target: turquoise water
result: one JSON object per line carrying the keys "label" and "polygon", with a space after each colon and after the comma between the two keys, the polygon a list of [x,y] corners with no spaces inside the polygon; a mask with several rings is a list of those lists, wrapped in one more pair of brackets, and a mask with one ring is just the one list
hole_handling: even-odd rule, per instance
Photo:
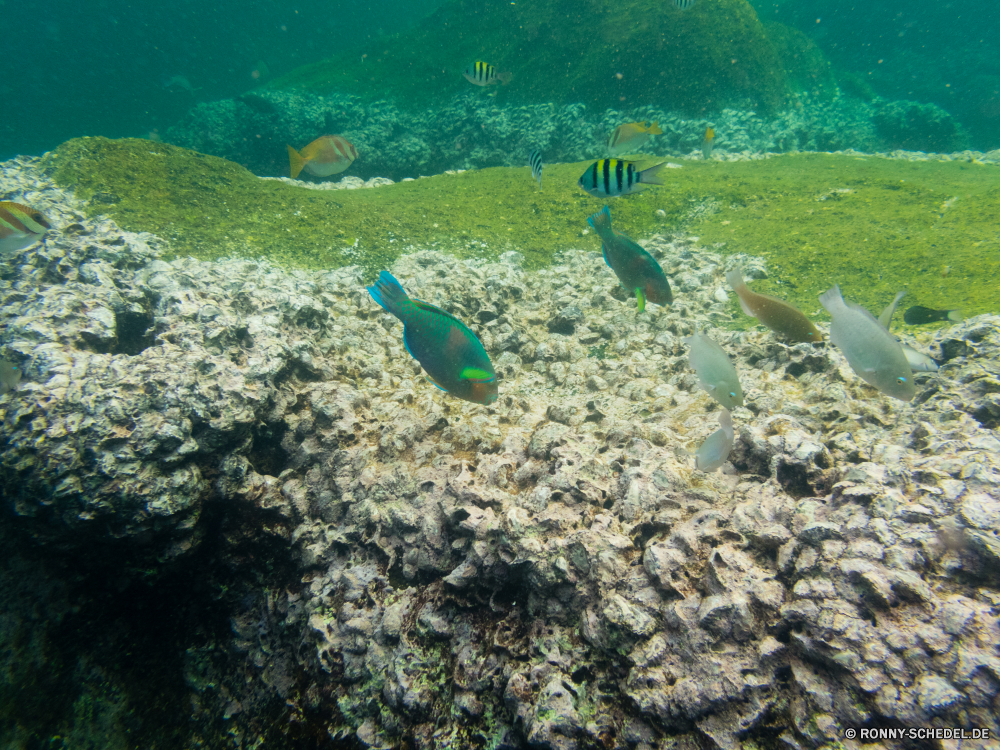
{"label": "turquoise water", "polygon": [[[381,36],[408,29],[442,3],[438,0],[376,3],[266,0],[249,4],[218,2],[141,3],[112,0],[86,4],[57,0],[40,5],[7,1],[0,8],[8,32],[0,56],[4,73],[0,83],[4,114],[0,124],[0,159],[16,154],[38,154],[78,135],[141,136],[173,126],[195,103],[241,95],[266,79],[351,49],[360,49]],[[983,151],[1000,146],[1000,12],[992,0],[957,0],[953,2],[845,3],[834,0],[754,2],[753,6],[763,22],[780,21],[806,34],[832,63],[834,74],[845,93],[936,104],[955,117],[969,133],[971,146]],[[492,3],[453,3],[452,28],[460,27],[463,14],[474,14]],[[566,19],[603,3],[566,4]],[[603,45],[600,26],[595,24],[593,46]],[[628,38],[612,40],[627,50]],[[456,73],[468,63],[456,61]],[[694,11],[712,1],[700,0]]]}

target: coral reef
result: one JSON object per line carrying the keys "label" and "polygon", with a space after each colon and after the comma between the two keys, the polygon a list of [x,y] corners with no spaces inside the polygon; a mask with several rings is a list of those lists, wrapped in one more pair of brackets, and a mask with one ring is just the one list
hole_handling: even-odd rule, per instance
{"label": "coral reef", "polygon": [[[24,367],[21,390],[0,397],[0,501],[6,511],[4,577],[25,579],[4,589],[13,614],[1,618],[0,732],[40,746],[103,730],[107,748],[162,733],[178,746],[275,747],[334,741],[345,747],[749,748],[780,741],[791,747],[859,747],[843,730],[861,725],[986,727],[1000,732],[997,719],[1000,485],[1000,316],[985,315],[906,341],[941,361],[939,373],[919,374],[912,404],[885,399],[857,378],[834,347],[778,344],[768,332],[722,329],[735,311],[722,277],[737,259],[757,288],[771,269],[760,257],[725,258],[695,238],[655,236],[644,243],[669,276],[676,303],[637,314],[588,239],[549,268],[528,272],[517,252],[477,261],[424,250],[397,259],[391,269],[412,291],[468,321],[481,337],[501,376],[499,401],[486,408],[451,399],[428,384],[402,346],[400,326],[367,296],[359,266],[314,273],[248,260],[161,259],[162,241],[82,214],[79,200],[53,189],[31,164],[7,164],[0,194],[26,194],[61,226],[39,246],[19,253],[0,273],[0,354]],[[747,403],[733,412],[737,437],[729,468],[709,476],[694,471],[692,452],[717,425],[715,403],[697,388],[681,338],[706,327],[737,363]],[[93,668],[54,674],[45,718],[15,713],[34,686],[13,665],[50,636],[69,631]],[[174,683],[158,683],[160,702],[139,690],[147,661],[118,658],[85,635],[100,632],[123,653],[173,652]],[[35,588],[33,570],[61,559],[67,580],[103,594],[86,631],[60,583]],[[167,639],[149,633],[182,621]],[[86,689],[103,673],[103,692]]]}

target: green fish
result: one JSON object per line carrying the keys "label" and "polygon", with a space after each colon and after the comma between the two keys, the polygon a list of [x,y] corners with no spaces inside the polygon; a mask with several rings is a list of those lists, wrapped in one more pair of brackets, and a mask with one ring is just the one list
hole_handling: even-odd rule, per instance
{"label": "green fish", "polygon": [[496,374],[488,355],[476,335],[459,319],[439,308],[422,301],[410,298],[395,278],[388,271],[382,271],[375,284],[367,288],[373,299],[404,324],[403,338],[406,349],[421,365],[432,382],[441,389],[459,398],[475,403],[489,405],[496,401],[498,394]]}
{"label": "green fish", "polygon": [[638,299],[638,312],[644,311],[646,300],[662,305],[672,304],[672,292],[668,281],[661,267],[649,253],[628,237],[612,229],[609,208],[605,205],[601,211],[591,216],[587,220],[601,238],[604,258],[607,264],[616,274],[621,284],[628,290],[635,293]]}

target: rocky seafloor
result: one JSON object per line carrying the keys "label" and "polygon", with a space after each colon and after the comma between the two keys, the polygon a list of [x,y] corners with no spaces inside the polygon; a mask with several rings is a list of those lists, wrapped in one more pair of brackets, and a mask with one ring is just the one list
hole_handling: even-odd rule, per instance
{"label": "rocky seafloor", "polygon": [[[657,236],[644,243],[668,273],[676,302],[638,314],[603,262],[592,235],[544,272],[525,273],[514,251],[495,261],[462,262],[428,250],[403,257],[391,270],[409,291],[462,317],[480,335],[500,375],[500,398],[490,408],[457,401],[429,385],[402,346],[401,325],[370,300],[357,267],[310,274],[245,260],[164,262],[161,241],[88,217],[29,163],[7,163],[0,174],[0,199],[18,198],[46,212],[59,229],[0,265],[0,354],[25,370],[19,391],[0,396],[0,503],[2,507],[0,734],[4,747],[153,747],[166,747],[617,748],[860,747],[845,731],[862,727],[978,727],[1000,733],[1000,438],[1000,316],[982,316],[906,341],[940,361],[940,372],[917,375],[917,395],[910,404],[889,399],[862,383],[831,345],[783,345],[765,330],[733,331],[723,273],[733,262],[687,236]],[[697,385],[682,338],[697,328],[708,329],[736,361],[747,400],[734,414],[736,445],[724,470],[696,473],[692,452],[717,427],[717,406]],[[885,741],[868,747],[955,747],[926,741]],[[762,260],[743,256],[749,278],[767,273]]]}

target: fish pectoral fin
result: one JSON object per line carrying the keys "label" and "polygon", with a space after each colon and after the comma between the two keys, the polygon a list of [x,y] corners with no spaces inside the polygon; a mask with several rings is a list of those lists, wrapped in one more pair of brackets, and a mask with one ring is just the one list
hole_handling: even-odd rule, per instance
{"label": "fish pectoral fin", "polygon": [[750,309],[746,303],[741,296],[737,295],[739,300],[740,307],[745,314],[751,317],[757,317]]}
{"label": "fish pectoral fin", "polygon": [[641,313],[644,311],[645,305],[645,296],[644,291],[642,287],[636,287],[635,292],[638,300],[638,304],[637,311]]}
{"label": "fish pectoral fin", "polygon": [[487,371],[478,368],[468,367],[462,370],[459,377],[464,380],[488,381],[492,380],[495,376]]}

